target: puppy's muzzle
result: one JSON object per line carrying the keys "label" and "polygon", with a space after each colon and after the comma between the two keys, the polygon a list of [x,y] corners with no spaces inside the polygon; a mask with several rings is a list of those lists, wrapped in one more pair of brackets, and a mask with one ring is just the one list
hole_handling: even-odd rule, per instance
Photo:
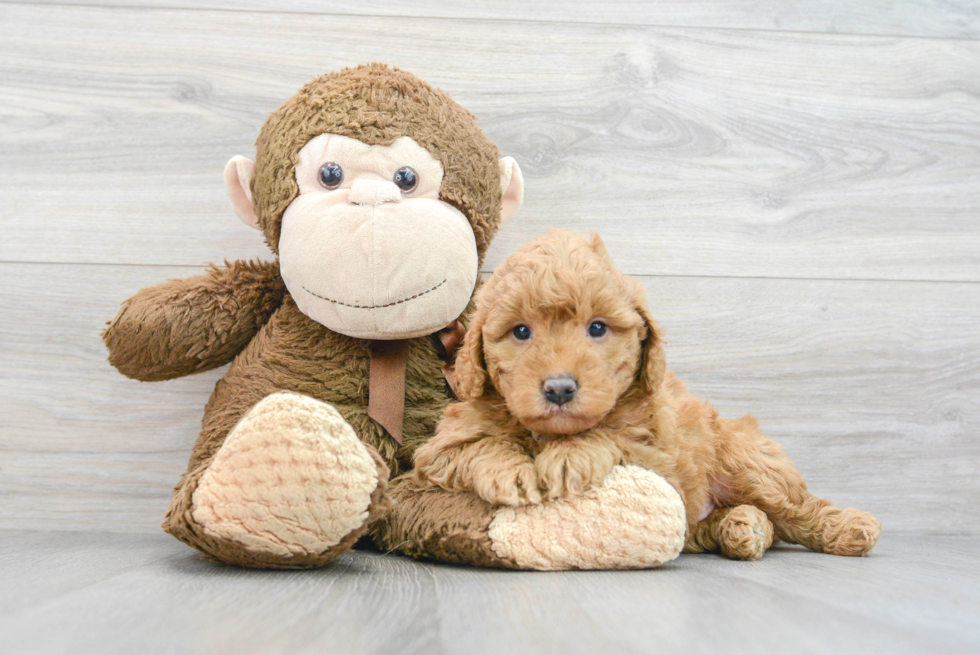
{"label": "puppy's muzzle", "polygon": [[572,376],[561,376],[557,377],[549,377],[543,382],[542,391],[547,401],[560,407],[573,399],[577,390],[577,381]]}

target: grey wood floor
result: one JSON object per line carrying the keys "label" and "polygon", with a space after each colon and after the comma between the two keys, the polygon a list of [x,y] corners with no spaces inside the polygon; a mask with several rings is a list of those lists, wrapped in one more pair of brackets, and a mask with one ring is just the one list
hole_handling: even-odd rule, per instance
{"label": "grey wood floor", "polygon": [[[89,0],[32,3],[0,1],[0,531],[0,652],[303,652],[333,647],[340,652],[422,651],[583,652],[676,650],[936,652],[977,646],[977,569],[969,550],[980,529],[980,9],[977,0],[611,0],[420,2],[283,3],[266,0]],[[210,261],[270,256],[258,235],[237,221],[224,198],[221,171],[230,155],[248,154],[265,116],[306,81],[324,71],[370,61],[392,62],[446,90],[479,117],[486,132],[525,171],[526,207],[491,246],[487,272],[520,244],[553,226],[601,233],[619,266],[645,284],[655,314],[668,333],[668,363],[727,417],[753,412],[770,435],[785,446],[817,494],[876,513],[885,528],[873,556],[856,562],[783,549],[752,565],[688,556],[660,572],[539,575],[473,571],[360,553],[322,571],[278,575],[210,566],[158,530],[173,485],[183,470],[217,371],[166,383],[140,385],[109,368],[98,333],[121,301],[144,285],[196,273]]]}
{"label": "grey wood floor", "polygon": [[972,539],[961,537],[919,537],[903,535],[883,541],[868,559],[846,559],[779,547],[757,563],[734,562],[715,555],[686,555],[663,568],[653,571],[549,573],[495,572],[418,562],[393,555],[356,552],[321,570],[293,572],[250,571],[207,563],[166,535],[23,532],[0,532],[0,652],[9,655],[42,653],[103,654],[156,653],[207,654],[394,653],[434,655],[444,653],[691,653],[976,653],[980,645],[980,581]]}

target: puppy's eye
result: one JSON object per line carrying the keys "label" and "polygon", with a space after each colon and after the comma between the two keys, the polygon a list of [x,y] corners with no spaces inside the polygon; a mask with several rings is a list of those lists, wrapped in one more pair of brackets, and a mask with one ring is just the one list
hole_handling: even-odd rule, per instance
{"label": "puppy's eye", "polygon": [[415,170],[408,166],[400,168],[396,171],[393,178],[393,182],[401,189],[403,193],[409,193],[417,187],[418,183],[418,176]]}
{"label": "puppy's eye", "polygon": [[606,334],[608,329],[607,325],[600,321],[593,321],[588,328],[588,333],[590,337],[595,338],[600,338]]}
{"label": "puppy's eye", "polygon": [[333,190],[340,186],[344,178],[343,170],[339,164],[332,162],[328,162],[321,166],[318,173],[318,180],[323,187],[329,190]]}
{"label": "puppy's eye", "polygon": [[516,339],[523,341],[531,338],[531,332],[530,328],[525,325],[521,324],[513,328],[512,333]]}

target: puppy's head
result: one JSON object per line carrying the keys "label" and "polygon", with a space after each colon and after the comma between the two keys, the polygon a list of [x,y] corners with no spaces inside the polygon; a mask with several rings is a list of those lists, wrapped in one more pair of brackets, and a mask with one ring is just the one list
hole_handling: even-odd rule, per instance
{"label": "puppy's head", "polygon": [[504,398],[510,412],[528,429],[547,435],[569,435],[589,429],[602,420],[628,391],[648,396],[659,390],[665,371],[662,339],[648,311],[641,285],[616,270],[601,240],[596,234],[590,239],[557,230],[525,245],[500,265],[476,296],[476,308],[456,364],[457,390],[461,400],[472,400],[496,391]]}

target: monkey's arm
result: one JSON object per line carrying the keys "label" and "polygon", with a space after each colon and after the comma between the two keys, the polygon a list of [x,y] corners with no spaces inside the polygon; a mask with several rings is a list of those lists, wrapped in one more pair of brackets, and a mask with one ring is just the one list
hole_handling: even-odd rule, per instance
{"label": "monkey's arm", "polygon": [[251,262],[237,261],[221,267],[212,266],[205,274],[185,279],[173,280],[143,289],[124,303],[115,317],[101,335],[109,351],[109,362],[125,376],[144,381],[153,381],[170,379],[214,368],[229,362],[247,345],[282,302],[286,289],[280,275],[278,262]]}

